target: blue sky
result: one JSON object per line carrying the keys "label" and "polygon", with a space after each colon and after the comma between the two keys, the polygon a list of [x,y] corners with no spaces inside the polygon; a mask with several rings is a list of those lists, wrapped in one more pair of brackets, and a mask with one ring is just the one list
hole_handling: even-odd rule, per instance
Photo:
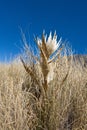
{"label": "blue sky", "polygon": [[34,44],[33,39],[33,35],[40,36],[41,36],[43,30],[45,29],[45,31],[48,35],[51,29],[52,32],[56,31],[59,37],[62,37],[63,40],[65,40],[69,41],[70,46],[72,46],[73,50],[75,50],[76,53],[83,54],[87,54],[87,0],[40,0],[0,0],[0,61],[3,61],[6,57],[9,61],[10,58],[20,53],[21,53],[20,47],[21,48],[23,43],[21,41],[20,29],[19,28],[21,27],[23,31],[26,35],[27,41],[32,44],[32,47]]}

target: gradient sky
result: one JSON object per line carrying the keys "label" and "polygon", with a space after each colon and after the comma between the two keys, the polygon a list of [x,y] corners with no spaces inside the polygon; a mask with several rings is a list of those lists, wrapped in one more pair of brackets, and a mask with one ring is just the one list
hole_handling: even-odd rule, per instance
{"label": "gradient sky", "polygon": [[54,32],[56,30],[57,33],[59,37],[62,37],[63,41],[65,40],[69,41],[70,46],[74,49],[76,53],[83,54],[87,54],[87,0],[40,0],[0,0],[0,61],[3,61],[6,57],[9,61],[10,57],[12,57],[20,53],[21,53],[20,47],[21,48],[23,44],[21,41],[21,36],[20,29],[21,27],[23,31],[26,35],[27,41],[32,44],[32,47],[34,44],[33,39],[33,35],[37,36],[41,36],[41,35],[44,29],[45,31],[48,35],[50,31]]}

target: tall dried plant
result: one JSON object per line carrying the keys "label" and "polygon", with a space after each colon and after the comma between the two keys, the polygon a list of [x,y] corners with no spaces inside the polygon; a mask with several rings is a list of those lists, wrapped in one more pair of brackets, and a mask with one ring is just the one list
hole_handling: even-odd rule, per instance
{"label": "tall dried plant", "polygon": [[[29,50],[29,49],[26,43],[25,46],[25,51],[28,58],[32,60],[30,62],[28,65],[28,60],[21,58],[21,60],[25,69],[29,76],[28,80],[24,80],[29,84],[26,85],[24,81],[24,84],[29,88],[29,92],[28,89],[26,94],[30,93],[29,94],[27,98],[28,103],[27,108],[28,112],[27,116],[29,128],[31,130],[37,129],[35,130],[74,130],[78,129],[77,130],[81,129],[86,130],[87,118],[85,115],[87,115],[87,93],[86,89],[87,83],[87,69],[84,65],[84,59],[79,62],[78,58],[78,56],[76,60],[76,57],[72,55],[66,55],[66,50],[63,45],[59,45],[62,43],[61,38],[57,43],[57,36],[55,32],[53,38],[51,32],[48,38],[47,38],[43,32],[42,36],[42,39],[36,38],[35,39],[36,44],[39,50],[38,50],[40,55],[38,57],[33,55]],[[53,77],[49,76],[53,75]]]}
{"label": "tall dried plant", "polygon": [[[52,79],[51,80],[49,76],[52,74],[53,76],[53,73],[50,73],[53,71],[55,64],[55,60],[58,60],[60,54],[63,48],[63,45],[61,48],[60,45],[62,41],[61,37],[57,43],[57,36],[55,31],[53,38],[51,32],[48,38],[47,40],[46,37],[44,33],[42,35],[42,39],[36,38],[35,39],[36,45],[37,45],[40,52],[40,58],[37,57],[37,58],[32,55],[32,53],[27,53],[37,62],[35,63],[40,62],[37,64],[34,63],[34,66],[32,67],[37,66],[39,63],[39,68],[41,68],[41,71],[43,79],[42,82],[40,82],[41,78],[39,80],[36,73],[37,72],[33,70],[31,66],[24,62],[23,58],[21,58],[21,60],[26,71],[30,76],[32,80],[33,78],[33,83],[34,81],[37,87],[38,84],[38,88],[39,87],[41,91],[40,96],[42,97],[40,102],[40,106],[41,108],[39,112],[40,113],[39,116],[41,116],[37,118],[42,121],[39,122],[43,122],[39,124],[45,129],[48,127],[49,127],[47,123],[48,115],[50,107],[51,104],[52,106],[52,101],[50,105],[50,101],[48,93],[50,93],[49,90],[49,85]],[[63,80],[62,85],[64,82],[67,78],[68,74],[67,73]],[[30,51],[27,49],[29,49],[27,45],[26,46],[26,50],[24,51]],[[35,110],[37,114],[38,113],[37,110]],[[31,108],[34,109],[36,108]],[[53,69],[52,67],[53,65]],[[34,107],[36,107],[35,105]]]}
{"label": "tall dried plant", "polygon": [[[36,38],[35,37],[35,41],[39,49],[40,53],[40,59],[38,60],[39,62],[43,76],[43,80],[44,78],[42,85],[39,84],[39,80],[38,82],[37,79],[35,75],[36,74],[32,72],[34,71],[29,67],[31,66],[27,66],[27,65],[21,57],[21,60],[26,71],[27,72],[30,74],[31,78],[33,78],[35,80],[36,84],[38,84],[40,86],[43,93],[46,94],[48,87],[48,75],[50,71],[52,71],[50,67],[52,63],[61,52],[63,48],[64,47],[59,48],[62,40],[61,41],[61,37],[57,43],[57,36],[55,31],[53,38],[52,39],[52,35],[51,32],[49,36],[47,40],[46,37],[44,33],[42,35],[42,39]],[[36,60],[37,62],[37,59],[33,58]],[[33,55],[32,57],[34,57]],[[27,50],[27,47],[26,48]]]}

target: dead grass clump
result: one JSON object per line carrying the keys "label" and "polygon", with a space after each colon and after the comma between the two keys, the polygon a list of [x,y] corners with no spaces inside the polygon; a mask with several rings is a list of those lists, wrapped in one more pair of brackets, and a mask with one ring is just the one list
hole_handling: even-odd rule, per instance
{"label": "dead grass clump", "polygon": [[[79,61],[74,59],[73,55],[70,56],[62,55],[61,51],[65,51],[59,48],[60,39],[58,43],[57,42],[57,38],[55,33],[53,39],[50,33],[50,35],[47,41],[46,38],[43,34],[42,36],[42,40],[36,38],[36,42],[39,48],[40,52],[40,59],[36,58],[36,63],[38,63],[32,66],[28,64],[29,65],[25,64],[28,63],[22,59],[21,60],[26,71],[30,77],[32,81],[32,84],[28,83],[29,89],[29,93],[30,97],[28,98],[29,100],[29,106],[32,106],[32,110],[37,120],[35,126],[36,130],[55,130],[77,130],[82,129],[86,130],[87,124],[87,108],[86,110],[87,104],[87,92],[86,88],[87,76],[87,68],[83,69],[82,65]],[[48,81],[50,75],[53,74],[53,78],[52,79]],[[26,47],[25,52],[28,52],[28,49]],[[54,53],[53,57],[51,59],[51,54],[52,54]],[[33,88],[34,94],[33,93],[30,88]],[[50,65],[54,67],[50,69]],[[39,66],[39,70],[35,68],[37,68],[37,66]],[[29,80],[24,81],[28,82]]]}
{"label": "dead grass clump", "polygon": [[24,100],[23,95],[21,90],[21,86],[24,78],[24,70],[21,63],[17,63],[17,61],[14,62],[9,64],[0,64],[0,130],[20,130],[24,129],[28,130],[27,124],[26,121],[26,110],[24,108]]}
{"label": "dead grass clump", "polygon": [[21,59],[22,63],[17,60],[11,63],[7,64],[0,64],[0,129],[3,130],[87,130],[87,68],[85,64],[85,61],[83,57],[80,58],[80,63],[78,59],[78,58],[71,54],[71,55],[67,56],[66,50],[68,50],[63,46],[61,46],[61,38],[58,43],[56,34],[52,37],[51,33],[48,38],[47,40],[43,33],[41,41],[39,38],[35,39],[36,42],[39,50],[39,54],[40,54],[38,57],[33,55],[30,51],[26,43],[25,46],[25,56]]}

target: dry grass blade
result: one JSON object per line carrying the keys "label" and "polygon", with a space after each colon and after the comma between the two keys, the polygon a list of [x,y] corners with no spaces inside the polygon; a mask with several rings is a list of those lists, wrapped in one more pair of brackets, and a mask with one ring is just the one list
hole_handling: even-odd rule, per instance
{"label": "dry grass blade", "polygon": [[68,72],[62,81],[63,82],[59,85],[62,86],[63,85],[65,81],[67,81],[68,76],[69,72]]}
{"label": "dry grass blade", "polygon": [[51,60],[48,60],[48,64],[52,62],[54,60],[55,60],[56,57],[59,56],[64,47],[61,47],[56,54],[56,56],[55,54]]}
{"label": "dry grass blade", "polygon": [[39,82],[37,81],[39,80],[37,80],[35,75],[29,67],[27,67],[27,66],[21,57],[20,56],[21,62],[22,62],[25,69],[27,73],[29,73],[32,78],[33,78],[37,85],[38,84],[40,86]]}
{"label": "dry grass blade", "polygon": [[27,55],[33,58],[33,60],[35,60],[38,64],[39,62],[39,61],[38,57],[34,56],[29,50],[29,49],[25,47],[25,51]]}
{"label": "dry grass blade", "polygon": [[38,81],[36,77],[38,77],[34,74],[36,73],[32,73],[34,72],[28,67],[27,66],[21,57],[20,56],[21,62],[22,62],[25,69],[27,73],[29,73],[32,79],[34,79],[35,83],[39,86],[42,92],[43,96],[45,95],[44,90],[42,86],[39,81]]}
{"label": "dry grass blade", "polygon": [[38,48],[40,49],[40,45],[38,44],[38,40],[34,35],[34,40]]}
{"label": "dry grass blade", "polygon": [[48,60],[49,56],[48,51],[46,46],[45,37],[43,33],[42,36],[42,48]]}
{"label": "dry grass blade", "polygon": [[41,62],[47,65],[47,58],[42,48],[40,46],[41,58],[42,61]]}

